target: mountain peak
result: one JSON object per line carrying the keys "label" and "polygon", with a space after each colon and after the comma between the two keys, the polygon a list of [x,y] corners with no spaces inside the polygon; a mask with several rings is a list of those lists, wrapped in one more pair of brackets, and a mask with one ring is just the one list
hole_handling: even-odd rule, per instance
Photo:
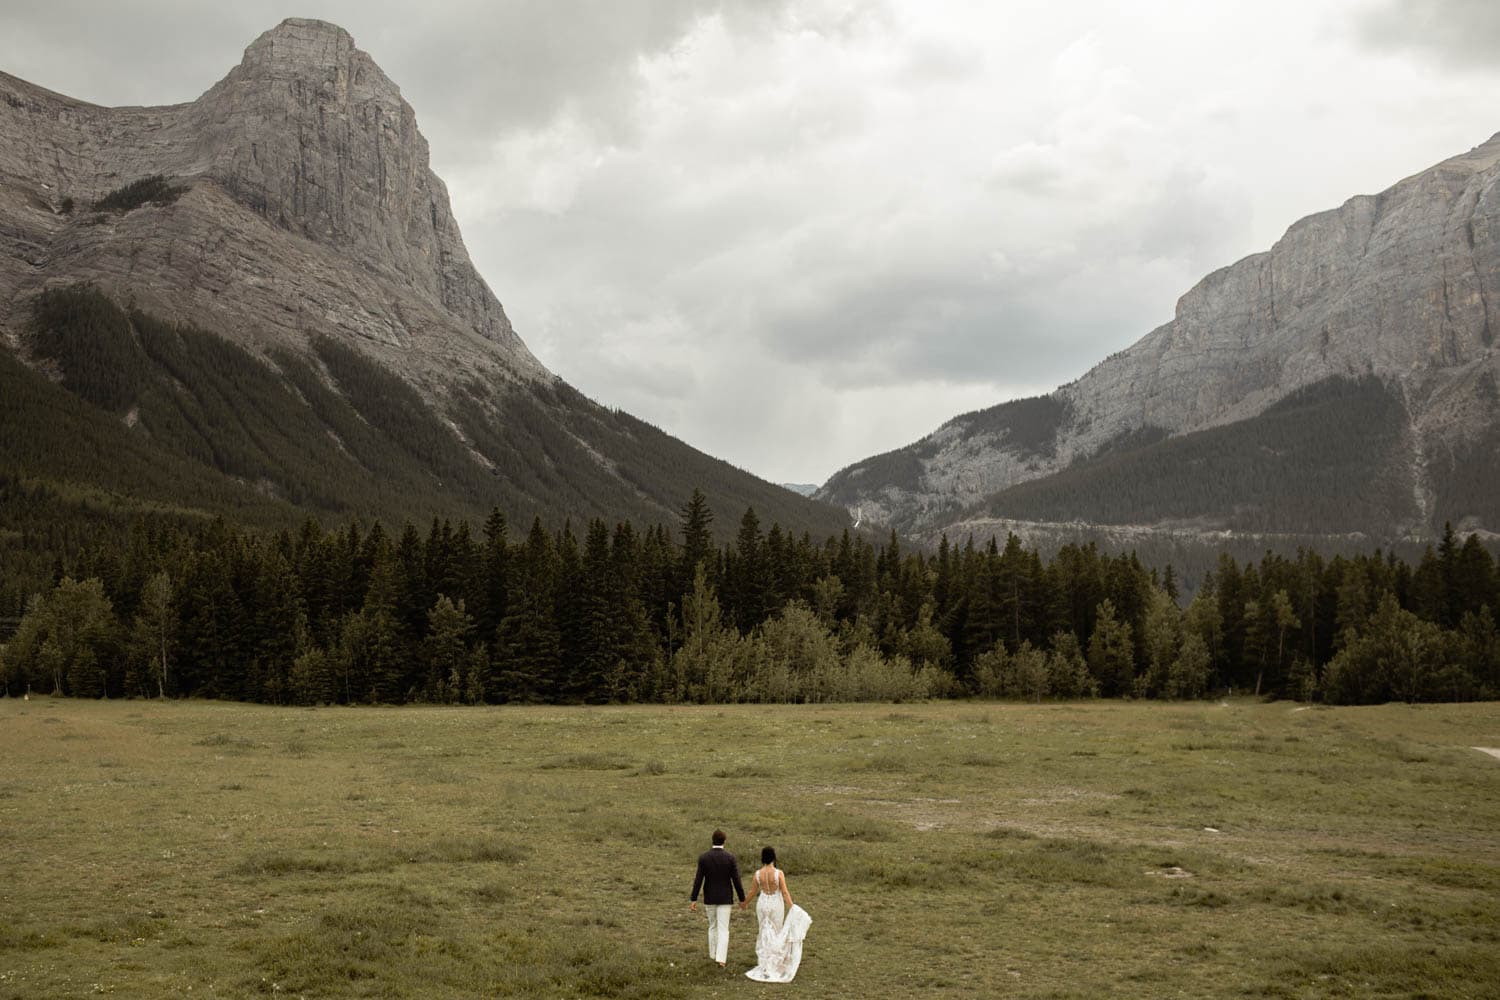
{"label": "mountain peak", "polygon": [[[144,217],[117,218],[139,251],[129,260],[119,257],[109,229],[66,225],[71,217],[55,210],[35,220],[10,219],[0,204],[0,234],[38,224],[100,255],[87,273],[102,287],[124,290],[167,319],[189,319],[259,343],[305,348],[310,330],[336,331],[403,369],[415,384],[444,386],[460,355],[469,371],[525,381],[551,378],[513,331],[503,308],[470,263],[444,184],[431,170],[428,145],[399,89],[343,28],[324,20],[287,19],[256,38],[228,74],[195,101],[158,108],[89,107],[26,85],[0,84],[0,185],[9,177],[52,198],[86,205],[140,179],[162,174],[191,193],[170,222],[194,230],[186,233],[148,223]],[[155,253],[163,275],[153,285],[177,291],[153,301],[140,264]],[[185,246],[196,247],[193,281],[174,281]],[[8,325],[15,302],[0,280],[0,330]],[[356,281],[331,281],[316,276],[342,274],[352,266]],[[40,264],[27,271],[28,283],[47,280]],[[28,260],[48,257],[32,248]],[[68,260],[82,252],[70,244]],[[272,230],[295,237],[283,242]]]}
{"label": "mountain peak", "polygon": [[320,50],[347,51],[356,49],[353,38],[347,30],[333,23],[317,19],[287,18],[274,27],[264,32],[248,46],[246,52],[264,52],[277,53],[283,58],[295,55],[303,55]]}
{"label": "mountain peak", "polygon": [[313,83],[323,104],[331,100],[345,105],[362,97],[375,97],[394,105],[401,103],[400,90],[384,73],[369,55],[358,48],[348,31],[330,22],[311,19],[289,18],[262,34],[246,48],[241,64],[219,85],[243,85],[250,81],[278,81],[301,80]]}
{"label": "mountain peak", "polygon": [[[474,268],[411,106],[347,32],[329,22],[291,19],[258,36],[226,76],[196,100],[160,107],[99,108],[0,74],[0,398],[6,405],[0,477],[89,482],[185,509],[200,502],[242,517],[287,501],[311,512],[406,517],[418,512],[470,515],[500,507],[513,519],[669,520],[687,488],[700,483],[718,510],[753,509],[799,531],[836,532],[847,522],[842,511],[808,502],[698,452],[627,415],[595,405],[545,369],[516,336],[498,300]],[[129,386],[114,396],[69,387],[97,377],[105,363]],[[94,460],[113,454],[124,480]],[[25,429],[42,427],[55,447]]]}
{"label": "mountain peak", "polygon": [[285,19],[276,26],[263,33],[262,38],[279,34],[294,35],[292,34],[320,33],[352,40],[347,30],[336,24],[319,19],[290,17]]}

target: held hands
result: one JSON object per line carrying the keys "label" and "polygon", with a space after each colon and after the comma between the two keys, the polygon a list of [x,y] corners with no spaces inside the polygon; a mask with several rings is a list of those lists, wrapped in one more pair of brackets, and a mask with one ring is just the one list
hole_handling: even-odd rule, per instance
{"label": "held hands", "polygon": [[690,912],[696,912],[698,905],[699,904],[695,901],[690,902],[689,908]]}

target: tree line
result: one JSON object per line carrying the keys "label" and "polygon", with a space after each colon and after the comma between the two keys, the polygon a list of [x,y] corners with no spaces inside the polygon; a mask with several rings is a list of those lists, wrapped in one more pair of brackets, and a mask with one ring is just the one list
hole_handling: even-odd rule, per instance
{"label": "tree line", "polygon": [[1066,545],[1048,562],[1015,538],[941,543],[935,553],[904,549],[894,532],[881,546],[848,531],[820,542],[764,526],[746,509],[732,542],[716,544],[707,498],[695,490],[674,529],[590,520],[582,531],[546,528],[539,519],[517,538],[498,508],[476,534],[468,523],[434,519],[424,534],[409,522],[394,536],[378,522],[326,530],[312,519],[295,532],[254,532],[220,520],[195,528],[156,519],[140,520],[123,540],[103,537],[55,569],[51,585],[32,597],[0,659],[0,690],[91,697],[206,697],[274,703],[570,703],[900,700],[941,696],[1194,698],[1229,691],[1339,703],[1479,699],[1500,697],[1500,584],[1493,556],[1473,535],[1461,541],[1451,529],[1414,566],[1383,553],[1326,559],[1311,550],[1242,563],[1225,554],[1184,605],[1173,567],[1147,568],[1134,554],[1108,555],[1093,545]]}

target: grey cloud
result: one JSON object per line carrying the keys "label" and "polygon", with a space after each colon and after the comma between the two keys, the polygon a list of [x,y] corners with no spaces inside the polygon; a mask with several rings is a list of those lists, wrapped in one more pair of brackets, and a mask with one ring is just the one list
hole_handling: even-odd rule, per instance
{"label": "grey cloud", "polygon": [[1357,38],[1364,43],[1377,49],[1412,50],[1443,63],[1494,70],[1500,67],[1500,5],[1493,0],[1380,0],[1361,14],[1356,23]]}
{"label": "grey cloud", "polygon": [[[539,0],[517,0],[500,4],[479,1],[437,7],[414,27],[404,15],[410,5],[393,2],[380,4],[370,21],[387,26],[368,39],[355,36],[362,46],[373,53],[418,109],[442,107],[430,138],[443,142],[451,156],[477,152],[495,135],[505,130],[541,126],[568,108],[580,114],[607,136],[616,136],[630,126],[636,86],[635,71],[640,59],[670,48],[698,20],[713,13],[719,5],[686,0],[601,0],[581,5]],[[389,48],[388,62],[379,53]]]}
{"label": "grey cloud", "polygon": [[193,100],[236,65],[246,44],[286,15],[271,17],[263,4],[207,4],[166,1],[107,5],[89,0],[52,0],[9,6],[0,22],[0,68],[34,83],[89,102],[111,106],[171,104]]}
{"label": "grey cloud", "polygon": [[1080,282],[1070,274],[1027,275],[998,288],[986,284],[920,280],[893,274],[796,317],[778,317],[760,338],[783,359],[817,365],[831,385],[844,388],[899,385],[917,379],[963,384],[995,383],[1057,386],[1083,373],[1081,367],[1135,341],[1156,323],[1164,288],[1182,287],[1178,278],[1145,275],[1132,266],[1110,271],[1094,266]]}
{"label": "grey cloud", "polygon": [[546,0],[460,0],[426,5],[418,17],[404,0],[336,0],[308,5],[277,2],[210,4],[169,0],[104,5],[95,0],[59,0],[26,4],[6,12],[0,34],[0,67],[35,83],[101,104],[162,104],[193,100],[236,64],[245,45],[287,16],[317,17],[344,26],[402,90],[417,111],[422,127],[452,160],[476,156],[494,135],[507,129],[539,126],[568,109],[580,114],[609,138],[626,134],[632,125],[639,60],[667,51],[705,17],[722,16],[747,33],[776,23],[790,0],[588,0],[571,4]]}
{"label": "grey cloud", "polygon": [[[1202,275],[1228,261],[1228,248],[1242,240],[1250,222],[1236,202],[1211,186],[1199,172],[1177,170],[1144,185],[1106,220],[1087,221],[1057,234],[1067,240],[1051,251],[1024,242],[1007,250],[1007,266],[999,272],[984,272],[975,266],[983,233],[955,233],[947,246],[921,245],[913,258],[898,258],[884,267],[828,279],[825,287],[799,305],[785,298],[763,304],[757,316],[765,326],[756,337],[783,358],[819,363],[833,385],[891,385],[917,377],[962,383],[1059,384],[1083,373],[1083,367],[1133,342],[1170,317],[1170,303]],[[818,281],[817,273],[799,275],[802,283]]]}
{"label": "grey cloud", "polygon": [[1141,185],[1129,206],[1106,223],[1096,223],[1082,228],[1080,239],[1093,248],[1092,258],[1107,262],[1115,259],[1168,260],[1187,262],[1197,274],[1231,262],[1225,258],[1228,247],[1238,244],[1249,230],[1248,201],[1240,192],[1217,188],[1209,182],[1202,169],[1177,167]]}
{"label": "grey cloud", "polygon": [[971,41],[965,42],[933,38],[921,38],[913,41],[907,49],[903,76],[918,86],[939,82],[964,81],[977,76],[984,66],[984,56],[979,47]]}
{"label": "grey cloud", "polygon": [[[359,19],[382,25],[368,40],[355,36],[399,84],[418,111],[429,138],[451,163],[482,160],[491,141],[514,130],[543,127],[563,114],[573,114],[605,144],[631,143],[639,127],[640,62],[673,50],[703,20],[719,16],[747,37],[779,25],[791,0],[589,0],[583,3],[560,3],[555,0],[469,0],[437,6],[413,28],[406,0],[382,0],[375,6],[358,5]],[[442,110],[423,117],[422,108]],[[388,48],[388,62],[379,54]]]}
{"label": "grey cloud", "polygon": [[988,181],[996,187],[1028,195],[1049,195],[1057,191],[1064,183],[1068,175],[1060,152],[1055,146],[1026,143],[1002,152],[995,158]]}

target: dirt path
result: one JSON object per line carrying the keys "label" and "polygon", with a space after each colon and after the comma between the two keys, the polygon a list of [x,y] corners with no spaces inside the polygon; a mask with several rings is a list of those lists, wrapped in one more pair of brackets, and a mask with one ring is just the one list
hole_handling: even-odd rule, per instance
{"label": "dirt path", "polygon": [[1493,756],[1500,760],[1500,748],[1474,747],[1471,748]]}

